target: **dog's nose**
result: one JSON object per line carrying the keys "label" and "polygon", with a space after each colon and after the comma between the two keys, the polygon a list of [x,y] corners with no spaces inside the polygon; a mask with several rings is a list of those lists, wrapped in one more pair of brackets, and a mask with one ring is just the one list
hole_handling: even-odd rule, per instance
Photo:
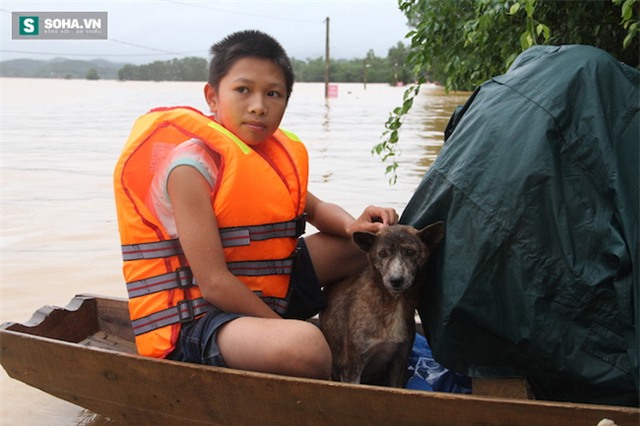
{"label": "dog's nose", "polygon": [[404,282],[404,278],[401,276],[392,276],[390,279],[391,285],[395,288],[401,287],[402,286]]}

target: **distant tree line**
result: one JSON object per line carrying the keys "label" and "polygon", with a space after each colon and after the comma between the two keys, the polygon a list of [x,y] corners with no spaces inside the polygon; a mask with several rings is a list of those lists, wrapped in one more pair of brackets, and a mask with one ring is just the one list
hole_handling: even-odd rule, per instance
{"label": "distant tree line", "polygon": [[[390,48],[386,57],[379,57],[375,55],[374,51],[370,50],[364,58],[348,59],[330,59],[330,82],[362,82],[395,84],[399,82],[406,84],[415,80],[410,67],[406,66],[406,59],[409,52],[408,48],[399,41],[396,46]],[[297,81],[304,82],[324,82],[325,57],[319,57],[314,59],[300,60],[294,58],[292,62]]]}
{"label": "distant tree line", "polygon": [[[375,55],[374,51],[370,50],[364,58],[354,59],[330,59],[330,82],[359,82],[395,84],[399,82],[406,84],[415,80],[408,66],[406,66],[408,49],[399,41],[398,44],[390,49],[387,56],[383,58]],[[119,70],[118,75],[119,80],[184,81],[206,81],[208,77],[208,63],[204,58],[194,57],[180,58],[167,61],[156,61],[148,64],[138,65],[125,65]],[[324,74],[325,60],[323,56],[313,59],[301,60],[293,58],[292,63],[297,82],[324,82]]]}
{"label": "distant tree line", "polygon": [[166,61],[155,61],[149,64],[137,65],[128,64],[122,67],[118,72],[118,76],[119,80],[170,81],[206,81],[208,75],[207,66],[207,62],[204,58],[194,57],[188,57],[180,59],[174,59]]}

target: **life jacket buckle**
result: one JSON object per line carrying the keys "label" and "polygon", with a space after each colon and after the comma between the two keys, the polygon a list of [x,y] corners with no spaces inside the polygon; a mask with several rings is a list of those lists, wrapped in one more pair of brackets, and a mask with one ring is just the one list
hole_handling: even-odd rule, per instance
{"label": "life jacket buckle", "polygon": [[176,306],[178,310],[178,315],[180,323],[185,323],[193,321],[195,318],[193,303],[193,301],[188,299],[178,301]]}
{"label": "life jacket buckle", "polygon": [[193,275],[189,266],[182,266],[184,267],[179,267],[174,271],[175,275],[175,280],[178,288],[183,288],[192,287],[194,284],[193,279]]}
{"label": "life jacket buckle", "polygon": [[295,219],[296,231],[296,236],[298,237],[302,236],[305,232],[306,224],[306,219],[307,213],[303,213]]}

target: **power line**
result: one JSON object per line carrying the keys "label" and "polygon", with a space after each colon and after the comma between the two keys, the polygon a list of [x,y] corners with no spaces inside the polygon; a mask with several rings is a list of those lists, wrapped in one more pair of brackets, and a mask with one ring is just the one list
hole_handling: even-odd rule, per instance
{"label": "power line", "polygon": [[162,56],[168,54],[172,54],[178,56],[201,53],[205,53],[206,51],[181,52],[169,53],[149,53],[127,54],[109,54],[87,53],[52,52],[15,50],[11,49],[0,49],[0,52],[11,53],[15,53],[35,55],[54,56],[64,56],[87,57],[97,58],[104,57],[141,57]]}
{"label": "power line", "polygon": [[148,50],[153,51],[158,53],[144,53],[126,54],[82,53],[78,53],[42,51],[31,51],[7,49],[0,49],[0,52],[13,53],[56,56],[72,56],[109,57],[130,57],[153,56],[161,56],[168,55],[181,56],[193,54],[203,54],[206,56],[208,49],[178,52],[165,50],[120,40],[110,38],[108,41],[120,44]]}
{"label": "power line", "polygon": [[159,49],[152,47],[142,45],[130,42],[110,38],[107,40],[117,43],[144,49],[160,52],[160,54],[181,55],[185,54],[206,52],[208,50],[202,50],[186,52],[180,52],[168,51],[163,49]]}
{"label": "power line", "polygon": [[293,18],[289,18],[281,16],[265,15],[252,13],[242,12],[214,7],[198,4],[189,3],[172,0],[164,0],[169,3],[173,3],[179,5],[205,9],[219,11],[219,12],[249,16],[263,18],[281,20],[293,22],[307,23],[318,24],[324,23],[324,19],[316,21],[312,20],[306,20]]}
{"label": "power line", "polygon": [[[154,56],[172,55],[181,56],[193,54],[208,54],[209,49],[193,51],[175,52],[116,39],[108,38],[107,41],[152,51],[157,53],[119,54],[99,54],[93,53],[85,54],[79,53],[57,52],[30,51],[6,49],[0,49],[0,52],[37,55],[58,56],[93,57],[93,58],[106,57],[131,57]],[[273,16],[234,11],[200,4],[196,4],[170,0],[165,0],[169,3],[173,3],[178,5],[212,10],[227,13],[271,19],[283,20],[287,21],[318,24],[325,21],[317,21],[288,18],[280,16]],[[0,12],[11,13],[11,11],[0,8]]]}

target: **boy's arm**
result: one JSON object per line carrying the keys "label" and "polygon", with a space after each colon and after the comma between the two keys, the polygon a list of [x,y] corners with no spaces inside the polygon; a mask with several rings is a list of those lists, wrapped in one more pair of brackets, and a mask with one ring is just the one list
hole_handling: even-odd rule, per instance
{"label": "boy's arm", "polygon": [[239,313],[258,317],[275,318],[280,317],[227,269],[217,223],[212,207],[210,187],[204,177],[192,166],[178,166],[170,174],[167,187],[174,213],[180,243],[204,298],[223,311]]}
{"label": "boy's arm", "polygon": [[398,215],[394,209],[374,206],[368,206],[358,218],[356,219],[342,208],[335,204],[326,202],[319,199],[309,192],[307,195],[307,200],[305,210],[307,214],[307,220],[320,231],[329,234],[341,237],[350,238],[353,232],[360,231],[376,232],[382,227],[397,223],[398,219]]}

